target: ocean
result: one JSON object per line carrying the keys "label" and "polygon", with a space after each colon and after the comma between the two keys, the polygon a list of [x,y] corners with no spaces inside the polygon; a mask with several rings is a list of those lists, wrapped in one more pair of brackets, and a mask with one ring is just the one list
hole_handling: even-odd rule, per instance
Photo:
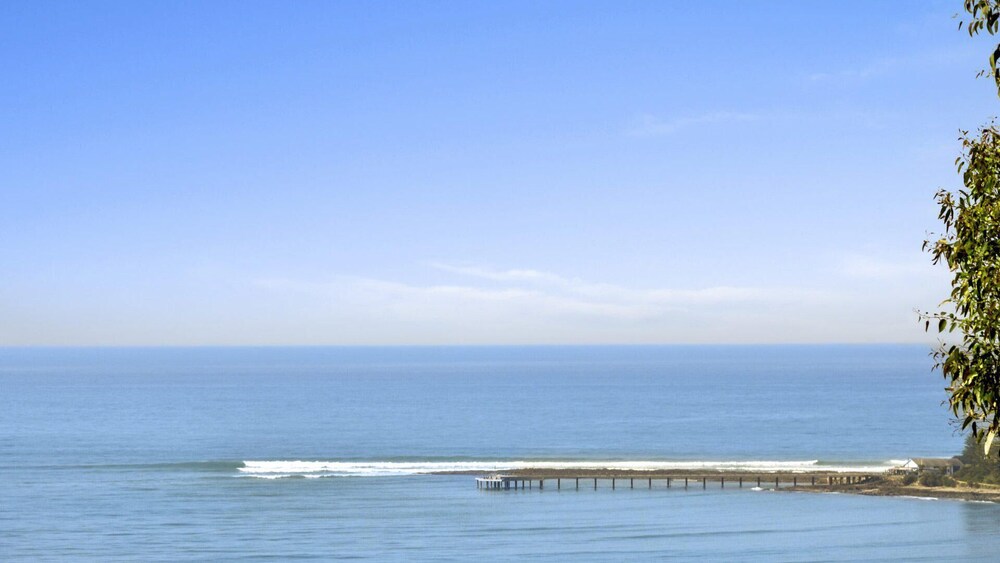
{"label": "ocean", "polygon": [[926,346],[630,346],[229,348],[0,348],[0,561],[88,560],[197,561],[331,559],[467,561],[472,559],[534,561],[676,559],[794,561],[845,561],[996,560],[1000,549],[1000,504],[708,487],[500,491],[478,491],[472,475],[438,475],[439,471],[545,467],[884,468],[911,457],[955,456],[963,445],[945,406],[944,380],[934,372]]}

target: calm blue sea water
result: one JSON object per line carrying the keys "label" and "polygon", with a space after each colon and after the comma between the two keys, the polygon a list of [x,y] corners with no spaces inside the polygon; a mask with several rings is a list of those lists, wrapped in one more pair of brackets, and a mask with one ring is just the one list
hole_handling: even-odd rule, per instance
{"label": "calm blue sea water", "polygon": [[926,348],[915,346],[796,346],[792,347],[532,347],[176,349],[0,349],[0,560],[230,560],[234,559],[517,560],[627,560],[668,557],[725,560],[995,560],[1000,548],[1000,507],[992,504],[711,489],[479,492],[471,477],[413,474],[424,470],[468,466],[490,469],[515,462],[568,464],[605,462],[878,465],[913,456],[947,456],[961,450],[961,439],[949,424],[942,379],[931,371]]}

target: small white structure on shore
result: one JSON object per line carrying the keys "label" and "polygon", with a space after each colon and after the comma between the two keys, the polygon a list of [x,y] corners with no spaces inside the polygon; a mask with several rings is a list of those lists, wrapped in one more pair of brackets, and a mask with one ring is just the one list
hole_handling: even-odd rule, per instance
{"label": "small white structure on shore", "polygon": [[915,473],[921,471],[936,471],[943,474],[952,475],[963,466],[962,461],[956,457],[950,458],[913,458],[909,459],[903,464],[893,469],[892,473]]}

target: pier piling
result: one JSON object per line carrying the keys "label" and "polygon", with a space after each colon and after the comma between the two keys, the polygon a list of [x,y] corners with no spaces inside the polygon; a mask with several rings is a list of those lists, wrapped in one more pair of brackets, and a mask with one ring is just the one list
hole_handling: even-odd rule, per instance
{"label": "pier piling", "polygon": [[692,481],[701,483],[703,490],[707,489],[708,480],[718,481],[721,489],[725,489],[728,481],[737,481],[739,487],[743,488],[745,477],[752,484],[756,478],[757,487],[761,487],[763,481],[769,483],[772,477],[775,489],[790,483],[792,487],[799,487],[799,477],[803,477],[801,484],[815,486],[822,483],[825,477],[827,486],[838,485],[852,485],[871,482],[878,474],[847,474],[822,471],[784,474],[774,473],[757,474],[734,472],[708,472],[702,473],[691,471],[637,473],[624,471],[620,474],[605,470],[601,472],[582,472],[576,475],[567,471],[553,472],[547,475],[539,471],[508,475],[499,474],[475,479],[477,489],[490,490],[524,490],[533,488],[533,481],[537,480],[539,490],[544,490],[545,479],[556,479],[556,489],[561,491],[563,478],[572,479],[575,489],[580,490],[580,479],[593,479],[593,489],[598,490],[598,481],[602,479],[611,481],[611,490],[617,490],[617,480],[628,479],[628,489],[635,489],[636,475],[646,478],[648,489],[653,489],[653,479],[665,480],[667,489],[671,488],[673,479],[683,479],[684,490],[689,489]]}

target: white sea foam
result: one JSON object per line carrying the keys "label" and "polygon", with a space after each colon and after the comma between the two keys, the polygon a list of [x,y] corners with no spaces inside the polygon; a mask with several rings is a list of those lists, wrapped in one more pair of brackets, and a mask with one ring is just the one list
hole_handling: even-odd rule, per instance
{"label": "white sea foam", "polygon": [[846,464],[824,463],[818,460],[796,461],[647,461],[613,460],[604,461],[584,460],[555,461],[545,460],[489,461],[326,461],[274,460],[270,461],[244,461],[238,472],[244,476],[272,479],[296,477],[310,478],[340,476],[390,476],[464,472],[468,473],[506,471],[527,469],[576,470],[689,470],[726,472],[795,473],[823,471],[836,472],[857,472],[872,473],[883,472],[901,463],[893,460],[878,464]]}

